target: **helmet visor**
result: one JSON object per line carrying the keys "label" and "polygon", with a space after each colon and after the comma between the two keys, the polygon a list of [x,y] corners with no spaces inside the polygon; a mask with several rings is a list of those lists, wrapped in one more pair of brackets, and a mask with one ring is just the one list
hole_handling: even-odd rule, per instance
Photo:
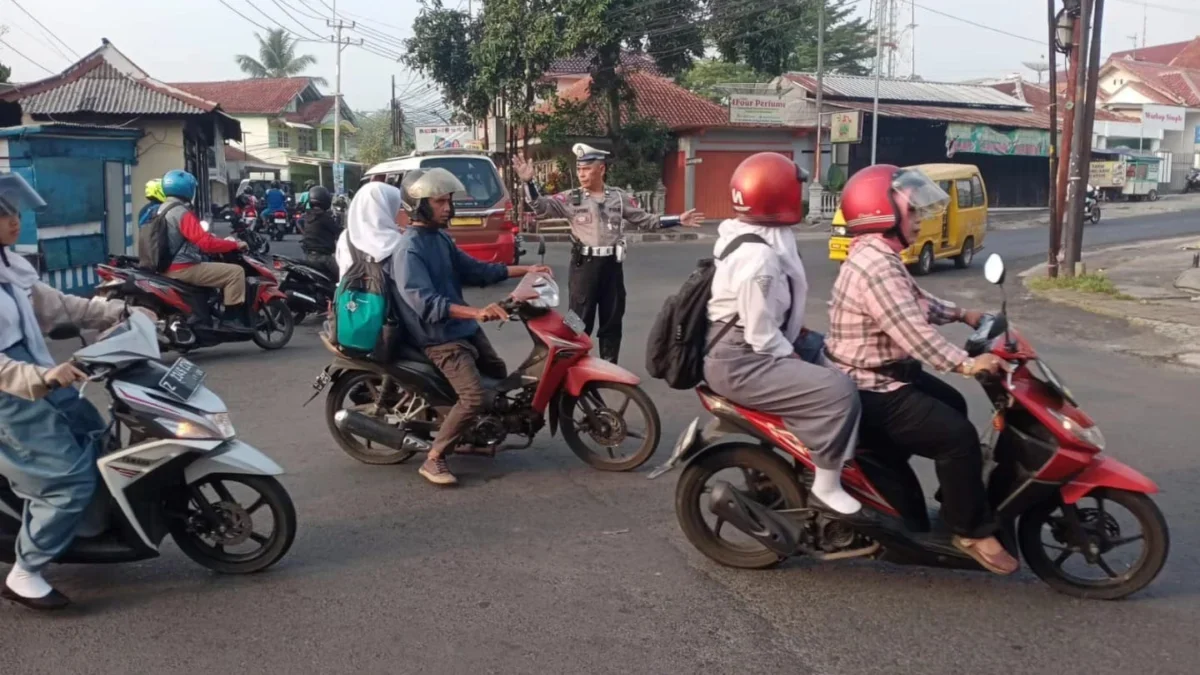
{"label": "helmet visor", "polygon": [[45,208],[47,205],[37,192],[28,184],[22,176],[14,173],[0,174],[0,216],[17,215],[23,210],[39,210]]}
{"label": "helmet visor", "polygon": [[907,204],[907,208],[920,220],[939,214],[949,205],[949,195],[923,173],[914,169],[904,169],[897,173],[892,180],[892,188]]}

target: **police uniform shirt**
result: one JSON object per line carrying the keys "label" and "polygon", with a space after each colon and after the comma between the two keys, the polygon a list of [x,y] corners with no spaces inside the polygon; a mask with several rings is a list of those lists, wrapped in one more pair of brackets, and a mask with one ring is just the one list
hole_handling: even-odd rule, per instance
{"label": "police uniform shirt", "polygon": [[539,196],[530,202],[538,219],[557,218],[569,220],[572,235],[581,245],[589,247],[613,247],[620,241],[625,228],[636,230],[652,230],[662,227],[663,218],[647,212],[634,204],[633,200],[622,189],[605,186],[603,200],[598,200],[584,189],[578,189],[552,196]]}

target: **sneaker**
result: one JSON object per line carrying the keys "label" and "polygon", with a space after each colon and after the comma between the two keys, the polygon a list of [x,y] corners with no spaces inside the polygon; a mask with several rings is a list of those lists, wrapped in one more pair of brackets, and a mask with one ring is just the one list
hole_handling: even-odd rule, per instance
{"label": "sneaker", "polygon": [[422,465],[419,470],[420,475],[435,485],[444,486],[457,485],[457,479],[450,471],[444,457],[429,457]]}

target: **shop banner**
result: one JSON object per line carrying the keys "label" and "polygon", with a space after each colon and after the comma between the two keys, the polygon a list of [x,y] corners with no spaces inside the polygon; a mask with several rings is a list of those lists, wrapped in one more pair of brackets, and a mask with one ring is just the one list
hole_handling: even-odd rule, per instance
{"label": "shop banner", "polygon": [[1048,131],[1035,129],[1017,129],[1009,131],[1001,131],[989,126],[954,123],[949,123],[947,127],[946,135],[947,157],[953,157],[958,153],[967,153],[1008,156],[1049,157],[1050,136]]}

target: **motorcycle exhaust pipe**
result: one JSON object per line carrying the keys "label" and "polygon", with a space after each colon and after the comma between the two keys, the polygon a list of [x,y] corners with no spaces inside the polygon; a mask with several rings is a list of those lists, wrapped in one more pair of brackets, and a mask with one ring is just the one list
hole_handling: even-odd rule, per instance
{"label": "motorcycle exhaust pipe", "polygon": [[338,429],[344,432],[369,439],[392,449],[416,452],[428,452],[431,448],[431,444],[421,439],[413,437],[402,427],[396,427],[354,411],[341,410],[334,414],[334,422]]}
{"label": "motorcycle exhaust pipe", "polygon": [[713,486],[709,508],[710,512],[729,523],[742,532],[778,555],[784,558],[794,555],[798,549],[801,535],[799,527],[781,515],[756,502],[726,481],[717,481]]}

